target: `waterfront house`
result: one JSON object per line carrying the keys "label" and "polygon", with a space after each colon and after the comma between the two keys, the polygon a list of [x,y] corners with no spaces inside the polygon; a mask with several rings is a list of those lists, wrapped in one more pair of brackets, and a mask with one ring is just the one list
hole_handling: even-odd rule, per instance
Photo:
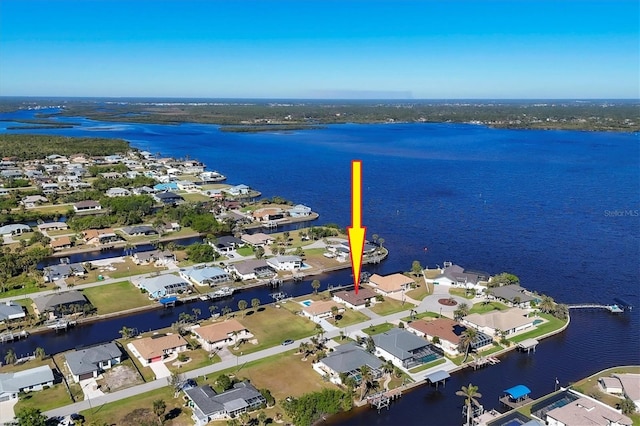
{"label": "waterfront house", "polygon": [[248,195],[250,191],[250,187],[246,185],[242,184],[223,189],[223,191],[232,196],[239,196]]}
{"label": "waterfront house", "polygon": [[110,228],[106,228],[104,229],[89,229],[84,231],[83,234],[86,244],[92,244],[97,245],[109,243],[121,240],[122,238],[114,232],[114,230]]}
{"label": "waterfront house", "polygon": [[217,238],[214,242],[208,242],[217,252],[221,254],[225,254],[230,252],[241,246],[243,243],[241,239],[231,236],[222,236]]}
{"label": "waterfront house", "polygon": [[161,362],[172,354],[186,351],[188,343],[183,337],[178,334],[170,334],[162,335],[158,334],[145,338],[135,340],[127,345],[134,355],[142,362],[144,367],[154,362]]}
{"label": "waterfront house", "polygon": [[22,224],[11,224],[5,225],[0,227],[0,236],[11,235],[11,236],[15,235],[19,235],[24,233],[31,232],[31,228],[29,226]]}
{"label": "waterfront house", "polygon": [[34,312],[36,315],[47,314],[51,320],[52,319],[60,317],[68,313],[78,312],[82,312],[85,305],[90,305],[90,303],[81,291],[71,290],[70,291],[62,292],[41,296],[33,299]]}
{"label": "waterfront house", "polygon": [[439,269],[436,278],[426,279],[427,282],[436,285],[446,285],[469,289],[474,289],[478,293],[484,290],[489,280],[489,274],[481,272],[466,270],[461,266],[453,264],[450,262],[444,262],[444,267]]}
{"label": "waterfront house", "polygon": [[314,321],[321,319],[330,317],[333,315],[332,308],[334,307],[338,308],[337,313],[344,313],[345,309],[344,306],[340,305],[332,300],[328,300],[326,301],[313,301],[308,306],[303,304],[302,313],[309,318]]}
{"label": "waterfront house", "polygon": [[156,184],[153,188],[154,190],[159,192],[172,191],[178,190],[178,186],[177,183],[173,182],[165,182],[167,183],[162,183]]}
{"label": "waterfront house", "polygon": [[[406,326],[407,331],[409,331],[432,342],[437,337],[436,343],[431,343],[435,346],[441,349],[448,354],[455,357],[459,355],[459,347],[462,333],[468,328],[457,322],[446,317],[442,317],[431,321],[419,320],[408,322]],[[493,341],[492,337],[478,331],[475,341],[471,344],[471,348],[476,350],[489,345],[492,345]]]}
{"label": "waterfront house", "polygon": [[109,188],[104,194],[108,197],[122,197],[131,195],[131,193],[128,189],[117,187],[112,187],[114,188]]}
{"label": "waterfront house", "polygon": [[367,366],[370,370],[375,380],[383,376],[382,368],[383,364],[381,360],[353,342],[349,342],[338,346],[324,358],[312,365],[315,371],[324,376],[328,376],[331,382],[338,385],[343,384],[340,376],[344,374],[355,379],[356,383],[360,383],[361,379],[361,374],[360,370],[363,366]]}
{"label": "waterfront house", "polygon": [[289,255],[282,255],[267,259],[267,264],[272,267],[276,270],[283,271],[292,271],[298,269],[302,267],[302,258],[297,256]]}
{"label": "waterfront house", "polygon": [[76,212],[79,213],[95,211],[101,210],[101,206],[99,202],[90,200],[85,200],[87,201],[81,201],[77,203],[75,203],[73,207]]}
{"label": "waterfront house", "polygon": [[175,182],[177,185],[179,190],[190,191],[198,190],[196,184],[190,181],[183,180]]}
{"label": "waterfront house", "polygon": [[369,279],[369,284],[373,287],[375,291],[381,294],[386,295],[405,291],[409,289],[414,280],[400,273],[396,273],[391,275],[383,276],[374,273]]}
{"label": "waterfront house", "polygon": [[525,309],[530,307],[530,302],[535,300],[535,298],[525,293],[526,290],[518,285],[512,284],[513,285],[508,285],[491,288],[487,290],[489,299],[499,299],[513,306],[517,306]]}
{"label": "waterfront house", "polygon": [[188,404],[192,408],[193,412],[192,418],[197,426],[203,426],[214,420],[233,418],[244,412],[247,412],[258,408],[264,404],[266,404],[266,400],[258,390],[251,384],[247,381],[234,384],[233,388],[218,395],[209,385],[198,386],[184,391],[189,401]]}
{"label": "waterfront house", "polygon": [[410,369],[411,368],[433,360],[439,357],[437,353],[433,351],[427,341],[406,330],[398,328],[393,328],[386,332],[372,336],[376,347],[375,356],[381,356],[387,360],[391,360],[393,364],[399,367]]}
{"label": "waterfront house", "polygon": [[202,346],[203,349],[210,352],[236,343],[241,340],[245,340],[254,337],[247,328],[235,319],[229,319],[227,320],[200,327],[195,327],[190,330]]}
{"label": "waterfront house", "polygon": [[226,268],[229,273],[236,276],[242,280],[246,280],[262,278],[271,278],[277,274],[272,267],[268,265],[266,260],[262,259],[252,259],[230,264]]}
{"label": "waterfront house", "polygon": [[246,243],[254,247],[264,247],[273,243],[274,241],[273,237],[263,233],[256,233],[254,234],[245,234],[241,235],[241,240]]}
{"label": "waterfront house", "polygon": [[69,369],[75,382],[92,378],[97,378],[103,371],[108,369],[121,362],[122,353],[115,343],[112,342],[104,344],[98,345],[70,352],[65,355],[65,363]]}
{"label": "waterfront house", "polygon": [[24,318],[26,315],[23,307],[20,305],[12,301],[7,301],[3,303],[0,303],[0,323],[4,323],[7,321]]}
{"label": "waterfront house", "polygon": [[175,261],[175,256],[172,252],[167,250],[163,251],[157,250],[153,250],[149,251],[139,252],[134,253],[132,257],[134,262],[139,265],[144,265],[152,263],[155,263],[156,265],[165,266],[169,263]]}
{"label": "waterfront house", "polygon": [[121,229],[129,236],[146,236],[153,235],[158,233],[153,227],[146,225],[136,225],[132,226],[128,226]]}
{"label": "waterfront house", "polygon": [[83,276],[86,274],[86,270],[81,263],[62,263],[54,265],[48,266],[44,268],[43,272],[44,282],[51,282],[56,281],[60,279],[64,279],[68,278],[72,276]]}
{"label": "waterfront house", "polygon": [[347,308],[354,309],[361,309],[367,306],[375,303],[376,295],[373,291],[367,288],[360,287],[356,295],[355,289],[351,290],[340,290],[333,292],[332,296],[334,301],[344,304]]}
{"label": "waterfront house", "polygon": [[561,406],[553,409],[547,412],[545,420],[547,425],[552,426],[582,426],[586,425],[595,426],[629,426],[634,423],[629,417],[608,406],[603,403],[590,398],[582,397]]}
{"label": "waterfront house", "polygon": [[165,205],[173,205],[178,204],[184,201],[183,197],[179,195],[172,192],[161,192],[153,195],[154,199],[159,202],[163,203]]}
{"label": "waterfront house", "polygon": [[50,246],[55,250],[53,251],[67,249],[72,247],[74,245],[73,244],[69,236],[62,236],[50,242]]}
{"label": "waterfront house", "polygon": [[66,230],[68,229],[68,225],[66,223],[62,222],[52,222],[48,223],[44,223],[37,225],[39,231],[43,233],[48,231],[57,230]]}
{"label": "waterfront house", "polygon": [[492,311],[482,314],[475,313],[462,317],[461,324],[472,327],[482,332],[491,336],[498,336],[501,332],[508,336],[522,331],[534,326],[534,322],[536,318],[528,316],[528,311],[518,308],[510,308],[510,309],[498,311]]}
{"label": "waterfront house", "polygon": [[621,394],[635,403],[637,411],[640,411],[640,374],[626,373],[616,373],[611,376],[616,379],[620,382],[621,388]]}
{"label": "waterfront house", "polygon": [[273,207],[269,208],[263,208],[255,210],[252,214],[253,220],[260,222],[267,222],[275,220],[284,219],[284,213],[282,209]]}
{"label": "waterfront house", "polygon": [[184,279],[192,282],[199,286],[214,286],[214,285],[230,281],[230,277],[228,273],[218,267],[194,266],[195,267],[184,268],[180,269],[179,274]]}
{"label": "waterfront house", "polygon": [[188,282],[178,276],[170,274],[165,274],[159,276],[140,279],[137,284],[138,287],[144,290],[148,293],[150,298],[156,299],[168,296],[182,293],[188,290],[189,286]]}
{"label": "waterfront house", "polygon": [[310,216],[312,212],[311,208],[301,204],[298,204],[292,208],[287,211],[290,217],[294,218],[301,217],[305,217]]}
{"label": "waterfront house", "polygon": [[41,390],[46,386],[48,387],[53,386],[54,380],[53,372],[48,364],[37,367],[11,373],[0,373],[0,402],[13,400],[17,400],[20,392],[28,392]]}

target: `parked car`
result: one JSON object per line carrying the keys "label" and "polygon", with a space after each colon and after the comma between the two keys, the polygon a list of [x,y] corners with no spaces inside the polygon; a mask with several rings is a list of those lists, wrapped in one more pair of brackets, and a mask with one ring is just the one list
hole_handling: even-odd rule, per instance
{"label": "parked car", "polygon": [[283,347],[284,346],[289,345],[294,343],[294,341],[290,339],[288,339],[282,342]]}

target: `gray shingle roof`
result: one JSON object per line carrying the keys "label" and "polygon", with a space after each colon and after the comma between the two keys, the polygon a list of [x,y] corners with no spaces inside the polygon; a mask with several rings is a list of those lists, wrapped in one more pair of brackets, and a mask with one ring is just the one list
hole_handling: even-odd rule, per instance
{"label": "gray shingle roof", "polygon": [[192,400],[198,409],[204,414],[208,416],[222,411],[230,412],[250,406],[248,402],[257,398],[265,402],[259,391],[248,381],[234,384],[234,388],[220,394],[216,394],[210,386],[206,385],[186,390],[184,391]]}
{"label": "gray shingle roof", "polygon": [[515,297],[519,297],[520,303],[525,303],[534,300],[534,298],[524,293],[525,289],[517,285],[514,284],[497,287],[492,288],[488,291],[496,297],[502,299],[512,302],[514,302]]}
{"label": "gray shingle roof", "polygon": [[412,357],[412,352],[413,352],[428,345],[428,342],[412,333],[402,329],[394,328],[387,332],[373,336],[374,344],[402,361]]}
{"label": "gray shingle roof", "polygon": [[32,299],[36,306],[41,313],[54,309],[56,306],[77,303],[86,303],[88,302],[84,295],[80,292],[75,290],[64,292],[56,293]]}
{"label": "gray shingle roof", "polygon": [[98,364],[101,362],[110,360],[121,356],[121,352],[117,346],[111,342],[109,343],[95,346],[69,353],[65,357],[67,364],[74,375],[80,375],[99,370]]}
{"label": "gray shingle roof", "polygon": [[24,310],[23,310],[22,306],[13,302],[0,303],[0,321],[6,320],[13,316],[20,317],[25,316]]}
{"label": "gray shingle roof", "polygon": [[380,369],[383,364],[378,358],[366,351],[356,344],[352,342],[336,347],[333,352],[323,359],[322,362],[333,370],[339,373],[347,373],[358,369],[364,365],[366,365],[374,369]]}

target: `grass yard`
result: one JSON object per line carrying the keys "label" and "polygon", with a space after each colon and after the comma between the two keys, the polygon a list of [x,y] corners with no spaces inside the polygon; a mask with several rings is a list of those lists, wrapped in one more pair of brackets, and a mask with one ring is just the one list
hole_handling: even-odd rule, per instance
{"label": "grass yard", "polygon": [[181,373],[196,369],[216,363],[221,361],[220,357],[217,355],[210,357],[208,352],[202,349],[196,349],[194,350],[186,351],[181,353],[188,357],[191,360],[185,364],[178,365],[174,365],[175,361],[165,363],[171,372]]}
{"label": "grass yard", "polygon": [[191,410],[183,405],[182,395],[175,399],[173,396],[173,390],[167,386],[157,390],[141,394],[118,401],[83,411],[80,414],[84,416],[88,423],[101,424],[116,424],[120,426],[137,426],[141,424],[158,424],[158,419],[153,412],[153,400],[162,399],[166,404],[166,413],[171,413],[174,417],[165,421],[164,426],[185,426],[193,424],[193,420],[190,418]]}
{"label": "grass yard", "polygon": [[211,201],[209,197],[200,193],[181,193],[180,195],[183,197],[185,201],[192,202],[206,202]]}
{"label": "grass yard", "polygon": [[335,326],[339,328],[344,327],[366,321],[371,319],[361,312],[357,310],[345,309],[341,319],[337,321],[332,318],[328,318],[327,321]]}
{"label": "grass yard", "polygon": [[415,373],[426,370],[433,367],[438,365],[443,364],[447,361],[444,357],[439,359],[435,360],[423,365],[413,368],[409,370],[411,373]]}
{"label": "grass yard", "polygon": [[400,300],[392,299],[387,296],[383,302],[376,302],[373,306],[369,308],[371,311],[383,316],[407,310],[411,310],[415,307],[412,303],[399,301]]}
{"label": "grass yard", "polygon": [[[157,267],[152,264],[144,265],[137,265],[130,258],[126,257],[124,262],[110,264],[117,269],[114,271],[104,271],[98,272],[98,274],[107,275],[111,278],[117,279],[131,276],[156,272],[163,271],[167,269],[166,267]],[[101,270],[97,268],[92,272]]]}
{"label": "grass yard", "polygon": [[509,308],[507,306],[499,302],[495,302],[486,303],[482,302],[474,304],[471,308],[469,312],[470,314],[474,313],[478,313],[480,314],[488,312],[495,310],[504,310]]}
{"label": "grass yard", "polygon": [[67,405],[73,403],[63,383],[59,383],[49,388],[20,395],[19,401],[14,408],[15,412],[17,412],[21,409],[26,408],[39,408],[42,412]]}
{"label": "grass yard", "polygon": [[236,251],[237,253],[242,256],[250,256],[254,253],[252,248],[250,247],[247,246],[236,249]]}
{"label": "grass yard", "polygon": [[567,321],[559,320],[561,319],[556,318],[549,314],[539,314],[540,317],[546,319],[547,322],[538,325],[535,329],[525,333],[521,334],[509,339],[511,341],[517,343],[522,341],[528,338],[535,338],[559,329],[565,325]]}
{"label": "grass yard", "polygon": [[466,289],[458,288],[451,288],[449,289],[449,293],[453,296],[457,296],[462,297],[468,299],[473,299],[475,295],[475,291],[474,290],[468,291]]}
{"label": "grass yard", "polygon": [[362,330],[365,333],[369,335],[374,335],[386,332],[395,327],[393,324],[389,323],[385,323],[379,325],[371,326]]}
{"label": "grass yard", "polygon": [[127,281],[121,282],[83,289],[83,293],[87,298],[97,309],[99,314],[106,314],[153,304],[151,300],[137,288]]}
{"label": "grass yard", "polygon": [[407,291],[405,294],[412,299],[421,301],[428,295],[432,294],[432,288],[431,290],[432,285],[427,285],[423,283],[419,283],[417,287],[414,289]]}
{"label": "grass yard", "polygon": [[248,329],[255,337],[258,341],[258,344],[246,343],[242,344],[236,352],[230,346],[230,350],[235,353],[241,352],[245,354],[252,353],[273,346],[279,345],[285,340],[289,339],[296,340],[311,336],[315,333],[316,324],[311,321],[282,308],[279,309],[272,306],[263,306],[264,310],[243,317],[239,315],[235,318]]}
{"label": "grass yard", "polygon": [[410,316],[402,318],[402,321],[407,322],[407,323],[412,321],[421,319],[426,318],[431,318],[435,319],[440,318],[440,313],[430,312],[426,311],[428,312],[419,313],[412,318]]}

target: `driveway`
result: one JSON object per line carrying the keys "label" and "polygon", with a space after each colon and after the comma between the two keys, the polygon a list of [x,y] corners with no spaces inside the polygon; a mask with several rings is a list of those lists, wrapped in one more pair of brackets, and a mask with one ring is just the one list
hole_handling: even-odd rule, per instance
{"label": "driveway", "polygon": [[171,376],[171,372],[170,371],[164,362],[153,362],[148,365],[150,366],[156,377],[156,379],[158,379]]}
{"label": "driveway", "polygon": [[12,424],[13,420],[15,416],[14,411],[14,406],[18,401],[18,399],[8,401],[0,402],[0,425]]}
{"label": "driveway", "polygon": [[83,380],[79,383],[83,391],[85,400],[94,399],[105,394],[99,389],[95,378],[88,379]]}

